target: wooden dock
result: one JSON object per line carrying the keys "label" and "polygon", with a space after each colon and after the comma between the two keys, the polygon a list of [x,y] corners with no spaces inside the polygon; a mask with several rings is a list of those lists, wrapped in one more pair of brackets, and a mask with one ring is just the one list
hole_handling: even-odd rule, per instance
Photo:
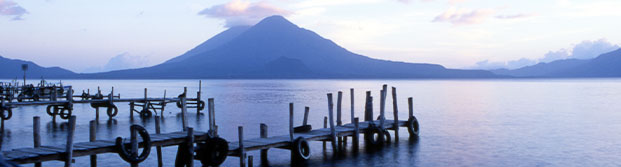
{"label": "wooden dock", "polygon": [[[130,130],[130,137],[126,139],[119,137],[114,140],[96,140],[95,122],[91,120],[89,132],[90,138],[88,142],[73,142],[76,116],[71,116],[69,120],[69,130],[67,134],[67,141],[66,145],[41,146],[39,130],[40,128],[39,117],[33,118],[34,147],[28,148],[19,148],[1,152],[4,159],[19,164],[33,163],[38,166],[47,161],[64,161],[66,167],[71,166],[74,157],[90,156],[91,166],[97,166],[97,154],[110,153],[116,153],[133,166],[137,166],[148,157],[152,147],[156,147],[157,151],[158,166],[163,166],[161,147],[178,146],[175,166],[194,166],[194,159],[200,160],[203,166],[218,166],[223,163],[227,156],[235,156],[240,157],[240,167],[253,164],[253,157],[246,154],[247,151],[261,151],[261,162],[266,162],[268,149],[276,148],[291,150],[292,161],[304,161],[309,159],[311,155],[309,141],[321,141],[325,143],[330,142],[334,153],[340,152],[343,143],[351,136],[353,149],[358,149],[360,133],[364,135],[365,144],[370,148],[380,148],[386,143],[392,142],[388,130],[392,130],[394,135],[393,141],[399,142],[399,127],[406,127],[411,139],[417,139],[419,132],[419,124],[413,113],[413,107],[412,98],[408,98],[409,117],[407,121],[399,120],[386,120],[384,111],[387,88],[384,84],[380,99],[380,111],[377,120],[373,119],[372,97],[368,91],[365,106],[365,121],[361,122],[353,114],[353,104],[352,109],[351,124],[342,124],[341,109],[342,92],[339,92],[336,109],[336,124],[335,126],[333,97],[331,93],[327,94],[328,102],[328,114],[324,119],[324,126],[320,129],[313,129],[308,123],[309,107],[305,107],[302,126],[294,126],[294,108],[293,103],[289,103],[289,134],[268,137],[266,124],[260,124],[260,138],[244,139],[243,127],[238,126],[238,140],[230,142],[218,136],[218,125],[216,127],[214,102],[212,98],[208,99],[208,132],[194,131],[192,127],[187,127],[185,99],[181,98],[182,106],[182,131],[160,134],[160,116],[155,116],[155,134],[149,134],[141,125],[131,125]],[[399,113],[396,106],[396,91],[393,86],[393,114],[396,119]],[[139,148],[144,148],[139,152]]]}

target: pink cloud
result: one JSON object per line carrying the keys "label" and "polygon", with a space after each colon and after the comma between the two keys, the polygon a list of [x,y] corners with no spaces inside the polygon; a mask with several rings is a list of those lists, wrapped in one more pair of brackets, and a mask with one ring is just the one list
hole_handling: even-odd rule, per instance
{"label": "pink cloud", "polygon": [[204,15],[207,17],[223,19],[226,21],[225,27],[229,27],[247,25],[251,25],[255,24],[262,19],[269,16],[276,15],[281,15],[285,16],[291,14],[291,12],[271,5],[266,2],[256,2],[252,3],[247,1],[241,0],[234,0],[224,4],[217,5],[207,8],[203,10],[198,13],[200,15]]}
{"label": "pink cloud", "polygon": [[512,15],[497,15],[496,18],[501,19],[517,19],[526,18],[534,16],[533,14],[516,14]]}
{"label": "pink cloud", "polygon": [[11,16],[13,16],[13,20],[22,20],[22,16],[28,12],[23,8],[16,3],[12,1],[6,0],[0,0],[0,15]]}
{"label": "pink cloud", "polygon": [[448,22],[454,25],[465,25],[482,23],[482,22],[495,13],[493,10],[485,9],[471,10],[467,10],[451,8],[450,9],[439,15],[434,18],[433,22]]}

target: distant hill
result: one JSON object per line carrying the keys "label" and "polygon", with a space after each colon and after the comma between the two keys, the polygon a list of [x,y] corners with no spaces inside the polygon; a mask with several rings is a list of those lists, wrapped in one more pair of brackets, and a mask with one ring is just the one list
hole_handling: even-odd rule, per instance
{"label": "distant hill", "polygon": [[621,77],[621,49],[619,49],[608,53],[605,53],[593,59],[583,60],[573,59],[559,60],[548,63],[541,63],[531,66],[524,67],[519,69],[511,70],[502,69],[500,70],[492,70],[495,74],[522,77],[534,77],[557,78],[578,78],[601,77]]}
{"label": "distant hill", "polygon": [[375,59],[353,53],[311,31],[298,27],[281,16],[271,16],[251,27],[237,27],[224,31],[184,54],[159,65],[145,68],[116,71],[92,74],[82,74],[81,78],[482,78],[497,77],[492,72],[481,70],[465,70],[447,69],[439,65],[431,64],[409,63]]}
{"label": "distant hill", "polygon": [[22,79],[23,77],[22,64],[28,64],[28,69],[26,73],[27,78],[34,78],[38,79],[43,78],[47,79],[52,78],[71,78],[75,77],[76,73],[70,71],[59,67],[42,67],[32,62],[15,59],[10,59],[0,56],[0,78],[5,79],[16,79],[14,78]]}

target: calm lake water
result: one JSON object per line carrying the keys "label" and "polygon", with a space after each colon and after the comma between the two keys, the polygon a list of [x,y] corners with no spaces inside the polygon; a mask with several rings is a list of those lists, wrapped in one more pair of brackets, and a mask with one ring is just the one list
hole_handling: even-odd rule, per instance
{"label": "calm lake water", "polygon": [[[309,122],[316,128],[323,126],[323,118],[328,112],[326,93],[344,92],[343,121],[349,124],[349,88],[355,88],[355,114],[362,118],[365,91],[370,90],[378,98],[382,84],[397,87],[400,118],[407,118],[407,97],[414,97],[414,113],[421,124],[421,137],[416,141],[408,140],[406,128],[402,128],[400,142],[393,144],[378,152],[366,153],[362,142],[360,152],[356,154],[349,147],[346,155],[336,157],[332,155],[330,147],[324,151],[320,142],[311,142],[312,156],[308,166],[621,166],[621,79],[596,79],[592,80],[203,80],[202,99],[215,98],[216,117],[220,135],[230,141],[237,141],[237,126],[244,126],[244,138],[255,138],[259,136],[259,123],[266,123],[269,127],[269,135],[288,135],[288,103],[295,103],[296,125],[301,125],[304,106],[311,108]],[[32,147],[32,116],[41,116],[42,145],[57,145],[66,143],[66,121],[62,120],[54,124],[45,112],[45,106],[15,108],[13,117],[5,122],[7,130],[2,141],[2,151],[23,147]],[[181,94],[185,85],[193,98],[198,88],[198,80],[63,80],[63,83],[72,85],[77,93],[87,89],[96,90],[99,85],[106,95],[112,86],[123,97],[143,97],[143,88],[148,88],[150,97],[162,97],[165,89],[168,97]],[[118,136],[129,137],[129,124],[144,125],[150,132],[154,134],[154,119],[129,118],[129,104],[117,104],[120,113],[110,121],[103,111],[97,127],[97,139],[112,139]],[[76,142],[88,141],[88,122],[95,119],[95,111],[88,105],[76,104],[74,112],[77,117]],[[180,109],[170,103],[163,116],[162,132],[181,131]],[[290,166],[289,150],[271,149],[268,163],[273,166]],[[189,109],[189,126],[201,131],[207,131],[207,114],[197,116],[195,109]],[[103,154],[98,156],[100,166],[129,166],[116,154]],[[165,166],[173,166],[177,147],[165,147],[164,152]],[[140,166],[156,166],[157,159],[153,148],[152,154]],[[76,158],[76,166],[89,166],[89,157]],[[229,157],[223,166],[238,166],[239,158]],[[387,106],[387,118],[392,120],[392,100],[389,96]],[[46,162],[43,166],[61,166],[62,162]],[[255,165],[259,164],[259,152],[250,152],[255,158]],[[375,107],[378,112],[379,102],[375,97]],[[196,166],[200,166],[200,161],[195,161]]]}

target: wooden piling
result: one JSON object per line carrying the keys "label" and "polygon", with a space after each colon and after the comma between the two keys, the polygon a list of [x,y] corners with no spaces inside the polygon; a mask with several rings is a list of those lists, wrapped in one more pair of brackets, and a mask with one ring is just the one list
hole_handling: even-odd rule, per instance
{"label": "wooden piling", "polygon": [[66,146],[66,153],[64,161],[65,163],[64,167],[70,167],[72,166],[73,148],[73,143],[75,128],[76,120],[76,116],[71,116],[69,120],[68,132]]}
{"label": "wooden piling", "polygon": [[[157,154],[158,163],[158,167],[162,167],[163,165],[162,152],[162,148],[161,146],[157,146],[156,148]],[[156,134],[160,134],[161,133],[160,122],[160,116],[155,116],[155,130]]]}
{"label": "wooden piling", "polygon": [[243,143],[243,126],[238,126],[239,147],[240,163],[240,167],[245,167],[245,157],[246,155]]}
{"label": "wooden piling", "polygon": [[[33,118],[33,134],[34,148],[39,148],[41,145],[40,128],[40,117],[36,116],[34,117]],[[35,163],[35,167],[41,167],[42,164],[40,163]]]}
{"label": "wooden piling", "polygon": [[193,159],[194,151],[194,132],[192,127],[188,127],[187,130],[187,151],[186,149],[187,153],[186,155],[191,155],[189,156],[191,157],[187,158],[188,162],[186,162],[187,166],[192,167],[194,166],[194,157]]}
{"label": "wooden piling", "polygon": [[329,122],[331,134],[331,143],[334,154],[335,153],[339,150],[338,149],[336,141],[336,134],[334,125],[333,110],[333,98],[331,93],[329,93],[327,94],[328,98],[329,118]]}
{"label": "wooden piling", "polygon": [[[328,127],[327,123],[328,125],[328,117],[324,117],[324,121],[323,128],[327,128]],[[323,149],[326,150],[326,141],[322,141],[323,145]]]}
{"label": "wooden piling", "polygon": [[294,110],[293,107],[294,107],[293,103],[289,103],[289,131],[290,141],[293,142],[294,138],[293,121]]}
{"label": "wooden piling", "polygon": [[[186,97],[184,96],[179,100],[181,100],[182,108],[182,126],[184,131],[186,130],[187,126],[187,121],[186,114],[187,110],[186,101]],[[184,87],[184,93],[182,94],[187,95],[187,87]]]}
{"label": "wooden piling", "polygon": [[307,125],[309,110],[310,110],[308,106],[306,106],[305,109],[303,122],[303,126],[306,126]]}
{"label": "wooden piling", "polygon": [[[138,153],[139,148],[139,144],[137,139],[138,131],[131,128],[130,129],[130,138],[131,152],[134,153]],[[138,167],[138,163],[131,163],[131,167]]]}
{"label": "wooden piling", "polygon": [[209,98],[208,101],[208,115],[209,131],[207,131],[213,134],[211,135],[216,135],[215,132],[215,117],[214,104],[214,100],[213,98]]}
{"label": "wooden piling", "polygon": [[356,118],[354,118],[354,136],[353,134],[352,140],[354,151],[357,151],[359,147],[359,120],[356,116]]}
{"label": "wooden piling", "polygon": [[408,108],[409,112],[408,115],[409,117],[413,117],[413,99],[414,98],[410,97],[408,99]]}
{"label": "wooden piling", "polygon": [[355,119],[354,115],[355,111],[354,110],[354,89],[352,88],[350,88],[350,109],[351,107],[350,118],[352,119],[350,119],[353,124],[354,121],[354,117]]}
{"label": "wooden piling", "polygon": [[[340,91],[338,91],[337,96],[337,106],[336,111],[337,109],[336,124],[338,126],[342,126],[342,92]],[[343,142],[343,137],[337,137],[337,144],[339,149],[342,148]]]}
{"label": "wooden piling", "polygon": [[200,107],[199,107],[201,99],[201,92],[202,82],[203,81],[199,80],[199,91],[197,91],[197,105],[196,109],[197,113],[197,116],[200,115]]}
{"label": "wooden piling", "polygon": [[253,156],[248,156],[248,167],[253,167]]}
{"label": "wooden piling", "polygon": [[[96,122],[94,121],[90,121],[89,124],[89,141],[92,142],[96,141]],[[97,155],[90,155],[90,161],[91,167],[96,167],[97,165]]]}
{"label": "wooden piling", "polygon": [[[399,120],[398,117],[398,110],[397,99],[396,88],[394,87],[392,87],[392,91],[393,109],[393,114],[394,120]],[[398,121],[394,121],[393,125],[394,133],[394,138],[395,142],[398,142],[399,140],[399,125]]]}
{"label": "wooden piling", "polygon": [[[98,122],[99,118],[99,107],[95,107],[96,115],[95,121],[96,119]],[[130,108],[134,109],[133,108],[133,106],[132,104]],[[132,112],[134,111],[129,110]]]}
{"label": "wooden piling", "polygon": [[364,121],[367,122],[373,121],[373,102],[372,104],[373,99],[370,91],[367,91],[366,94],[365,110]]}
{"label": "wooden piling", "polygon": [[384,129],[385,115],[385,107],[386,93],[387,85],[383,85],[383,88],[381,92],[380,99],[380,121],[380,128]]}
{"label": "wooden piling", "polygon": [[[134,112],[135,108],[135,103],[133,102],[131,102],[129,103],[130,107],[130,118],[133,119]],[[96,111],[98,112],[98,107]],[[98,119],[98,116],[97,117]]]}
{"label": "wooden piling", "polygon": [[[261,123],[260,126],[260,138],[267,138],[268,136],[268,126],[265,124]],[[261,149],[260,154],[261,162],[264,164],[268,164],[266,163],[268,160],[268,149]]]}

